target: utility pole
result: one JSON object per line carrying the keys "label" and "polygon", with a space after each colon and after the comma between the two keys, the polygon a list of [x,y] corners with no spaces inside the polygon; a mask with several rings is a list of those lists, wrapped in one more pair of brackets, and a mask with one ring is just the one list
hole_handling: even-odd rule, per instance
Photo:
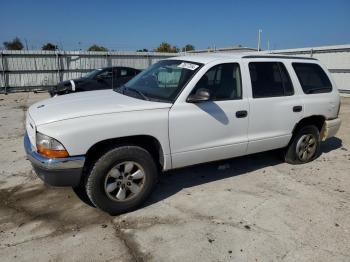
{"label": "utility pole", "polygon": [[61,40],[59,41],[60,47],[60,49],[63,50],[63,45]]}
{"label": "utility pole", "polygon": [[262,29],[259,29],[258,32],[258,52],[261,51],[261,37]]}
{"label": "utility pole", "polygon": [[28,52],[28,44],[27,39],[23,39],[25,40],[26,49]]}

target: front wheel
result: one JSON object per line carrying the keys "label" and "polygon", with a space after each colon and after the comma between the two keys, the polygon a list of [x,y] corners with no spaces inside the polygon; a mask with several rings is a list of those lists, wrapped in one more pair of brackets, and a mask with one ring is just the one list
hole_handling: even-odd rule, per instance
{"label": "front wheel", "polygon": [[92,207],[95,207],[93,203],[91,201],[86,192],[86,190],[85,183],[81,182],[78,186],[72,188],[77,197],[86,204]]}
{"label": "front wheel", "polygon": [[137,146],[121,146],[111,149],[106,153],[96,162],[87,178],[86,187],[86,191],[89,198],[95,206],[113,215],[130,211],[135,209],[145,201],[152,191],[157,181],[158,174],[155,162],[149,152],[142,148]]}
{"label": "front wheel", "polygon": [[320,136],[319,131],[317,127],[312,125],[310,125],[302,128],[293,136],[292,140],[287,149],[285,156],[285,162],[292,164],[301,164],[309,162],[313,160],[317,157],[319,153],[320,143]]}

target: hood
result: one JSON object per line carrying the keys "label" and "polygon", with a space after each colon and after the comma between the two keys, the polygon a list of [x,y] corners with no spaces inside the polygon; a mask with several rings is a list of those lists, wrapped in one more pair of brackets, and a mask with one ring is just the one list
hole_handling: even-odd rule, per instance
{"label": "hood", "polygon": [[74,79],[70,79],[62,81],[57,84],[57,86],[65,86],[69,85],[70,87],[71,81],[73,81],[77,84],[85,81],[89,79],[88,78],[82,77],[80,78]]}
{"label": "hood", "polygon": [[57,89],[57,91],[63,91],[69,89],[69,91],[72,87],[72,82],[73,80],[75,85],[79,85],[87,81],[87,78],[79,78],[77,79],[70,79],[59,82],[54,88],[55,89]]}
{"label": "hood", "polygon": [[29,113],[36,125],[46,124],[49,123],[73,118],[89,116],[93,115],[115,113],[143,110],[170,108],[172,104],[142,100],[127,96],[116,92],[112,90],[102,90],[98,91],[82,92],[59,96],[44,100],[34,104],[29,109]]}

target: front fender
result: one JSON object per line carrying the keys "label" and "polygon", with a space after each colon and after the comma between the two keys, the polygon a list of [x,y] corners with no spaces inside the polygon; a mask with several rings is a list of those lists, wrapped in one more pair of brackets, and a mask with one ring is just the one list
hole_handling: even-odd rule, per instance
{"label": "front fender", "polygon": [[170,154],[168,131],[168,108],[162,109],[155,109],[115,113],[95,115],[75,118],[39,125],[37,127],[37,131],[52,137],[61,142],[71,156],[80,155],[85,155],[89,148],[99,142],[104,140],[129,136],[148,135],[157,139],[161,146],[165,156]]}

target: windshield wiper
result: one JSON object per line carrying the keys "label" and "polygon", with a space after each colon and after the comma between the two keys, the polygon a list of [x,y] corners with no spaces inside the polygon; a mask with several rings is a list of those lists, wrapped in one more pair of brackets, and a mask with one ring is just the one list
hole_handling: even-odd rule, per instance
{"label": "windshield wiper", "polygon": [[127,91],[128,90],[132,91],[134,92],[141,96],[143,99],[148,101],[150,100],[144,93],[139,90],[133,88],[127,87],[125,87]]}

